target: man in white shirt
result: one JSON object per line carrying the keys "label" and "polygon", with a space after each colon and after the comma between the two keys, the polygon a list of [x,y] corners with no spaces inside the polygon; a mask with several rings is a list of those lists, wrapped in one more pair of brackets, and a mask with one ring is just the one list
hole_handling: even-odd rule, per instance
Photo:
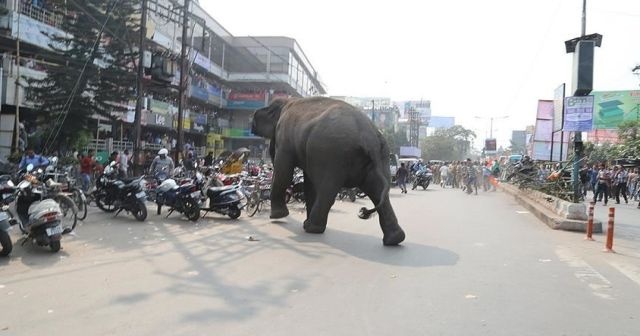
{"label": "man in white shirt", "polygon": [[128,167],[129,157],[129,153],[128,149],[125,149],[123,153],[123,154],[120,155],[120,172],[121,174],[125,179],[128,175]]}
{"label": "man in white shirt", "polygon": [[440,167],[439,171],[440,171],[441,184],[440,182],[441,187],[445,188],[448,183],[449,168],[448,167],[446,164],[444,164]]}

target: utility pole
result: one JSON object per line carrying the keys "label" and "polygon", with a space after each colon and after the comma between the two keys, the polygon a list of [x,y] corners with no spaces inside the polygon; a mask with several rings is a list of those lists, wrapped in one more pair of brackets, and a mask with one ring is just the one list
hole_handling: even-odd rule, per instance
{"label": "utility pole", "polygon": [[15,9],[17,13],[17,24],[16,31],[17,29],[16,46],[16,70],[15,93],[14,97],[15,101],[15,135],[14,139],[15,143],[15,151],[19,150],[20,121],[20,67],[21,56],[20,51],[20,21],[21,11],[20,4],[21,4],[20,0],[16,0],[14,3]]}
{"label": "utility pole", "polygon": [[371,119],[374,123],[375,125],[375,100],[372,99],[372,106],[371,115]]}
{"label": "utility pole", "polygon": [[136,174],[142,173],[141,172],[142,163],[141,165],[141,120],[144,94],[143,92],[144,88],[143,84],[144,70],[144,56],[146,36],[147,12],[147,0],[142,0],[139,46],[139,52],[137,74],[137,97],[134,121],[134,147],[133,151],[134,159],[134,166],[133,168]]}
{"label": "utility pole", "polygon": [[[582,159],[583,152],[582,133],[581,131],[576,131],[574,137],[574,159],[572,173],[573,180],[574,202],[579,202],[581,195],[581,184],[579,179],[579,175],[580,167]],[[583,0],[582,16],[581,29],[581,38],[584,38],[586,34],[586,0]],[[562,149],[562,137],[560,145]]]}
{"label": "utility pole", "polygon": [[175,155],[175,162],[177,163],[180,158],[180,153],[182,152],[184,144],[183,119],[186,102],[185,90],[186,90],[187,81],[189,74],[188,67],[187,52],[188,26],[189,10],[190,0],[184,0],[181,47],[180,66],[179,102],[178,108],[177,141]]}

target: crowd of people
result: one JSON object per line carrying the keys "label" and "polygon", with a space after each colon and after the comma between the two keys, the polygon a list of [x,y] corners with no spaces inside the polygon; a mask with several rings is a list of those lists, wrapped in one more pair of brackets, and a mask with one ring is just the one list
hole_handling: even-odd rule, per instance
{"label": "crowd of people", "polygon": [[425,163],[421,160],[416,161],[409,164],[401,163],[401,167],[396,171],[396,181],[402,193],[407,193],[406,186],[419,172],[427,170],[433,174],[433,182],[440,185],[443,188],[458,188],[470,194],[474,193],[477,195],[479,189],[486,191],[495,191],[498,177],[501,171],[500,164],[497,160],[490,159],[483,161],[474,161],[469,158],[463,161],[459,161],[435,163]]}
{"label": "crowd of people", "polygon": [[[607,205],[609,198],[614,199],[616,204],[620,204],[622,197],[627,205],[629,201],[639,201],[640,197],[639,168],[635,167],[629,169],[622,165],[615,165],[609,166],[605,163],[587,165],[580,170],[580,178],[585,199],[589,190],[593,195],[593,202],[603,202],[603,205]],[[640,208],[640,202],[637,207]]]}

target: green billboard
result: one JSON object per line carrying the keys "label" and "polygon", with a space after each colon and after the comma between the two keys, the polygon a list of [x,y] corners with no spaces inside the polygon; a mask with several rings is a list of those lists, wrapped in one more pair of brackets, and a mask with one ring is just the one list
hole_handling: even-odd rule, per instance
{"label": "green billboard", "polygon": [[640,120],[640,90],[633,90],[631,91],[595,91],[591,94],[594,96],[594,129],[616,129],[623,121]]}

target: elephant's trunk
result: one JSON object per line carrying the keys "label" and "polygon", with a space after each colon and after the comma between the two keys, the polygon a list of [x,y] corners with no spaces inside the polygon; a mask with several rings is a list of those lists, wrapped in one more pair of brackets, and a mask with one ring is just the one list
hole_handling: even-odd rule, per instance
{"label": "elephant's trunk", "polygon": [[[365,220],[370,218],[371,214],[372,214],[377,211],[383,206],[387,199],[387,196],[389,192],[390,188],[390,184],[387,182],[380,196],[380,200],[379,202],[374,208],[370,209],[363,207],[360,210],[358,217]],[[384,176],[381,175],[382,180],[385,180]]]}

